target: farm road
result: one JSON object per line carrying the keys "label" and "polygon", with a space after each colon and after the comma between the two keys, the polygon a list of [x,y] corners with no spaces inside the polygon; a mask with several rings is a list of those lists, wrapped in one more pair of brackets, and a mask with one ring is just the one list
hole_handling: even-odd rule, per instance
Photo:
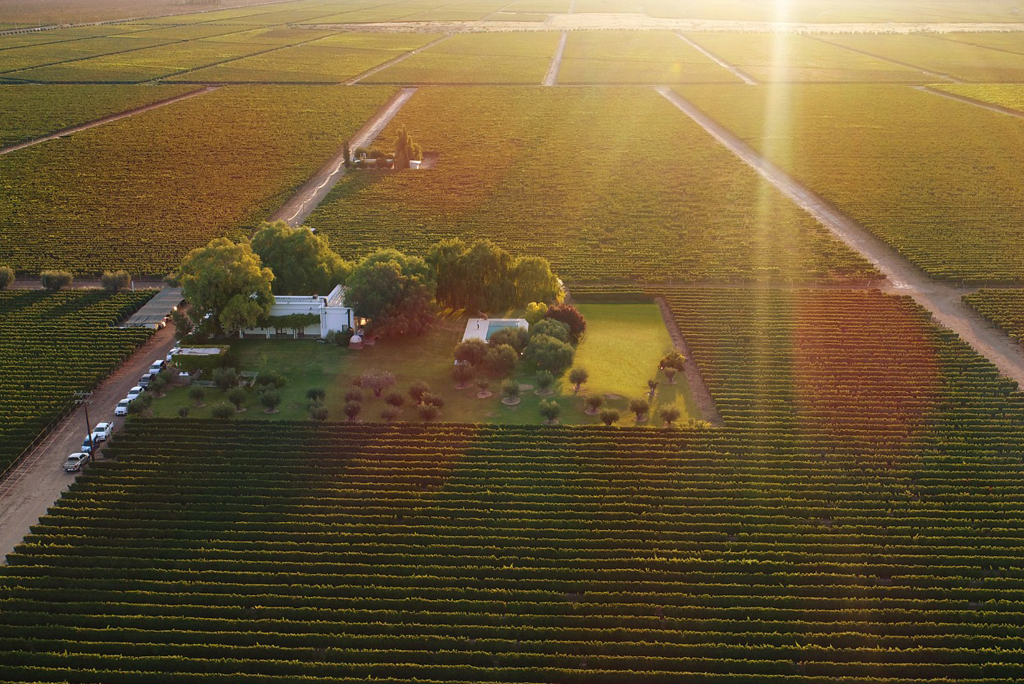
{"label": "farm road", "polygon": [[914,86],[917,90],[938,96],[943,97],[981,108],[1019,118],[1024,118],[1024,112],[999,105],[979,100],[969,97],[945,91],[928,86]]}
{"label": "farm road", "polygon": [[117,121],[184,100],[211,92],[218,88],[215,86],[208,86],[200,89],[155,102],[61,130],[42,137],[32,139],[0,149],[0,156],[42,143],[71,135],[75,133]]}
{"label": "farm road", "polygon": [[729,63],[724,60],[689,38],[685,34],[677,33],[679,38],[702,54],[710,59],[748,85],[757,85],[757,81],[737,67]]}
{"label": "farm road", "polygon": [[820,196],[803,185],[783,170],[764,158],[744,141],[719,124],[686,99],[667,87],[658,87],[658,92],[703,128],[707,132],[848,245],[870,261],[887,279],[886,290],[895,294],[908,295],[931,313],[935,321],[956,333],[976,351],[994,364],[1002,374],[1024,387],[1024,352],[1019,344],[997,329],[962,302],[961,297],[967,290],[932,280],[865,228]]}
{"label": "farm road", "polygon": [[[86,432],[84,406],[74,411],[0,483],[0,557],[5,558],[55,502],[77,476],[63,471],[63,462],[69,454],[79,451]],[[155,359],[164,358],[174,344],[175,332],[171,326],[152,335],[126,362],[99,385],[88,400],[89,417],[93,425],[99,422],[115,422],[115,436],[123,421],[114,417],[114,409]]]}
{"label": "farm road", "polygon": [[344,84],[347,85],[355,85],[367,78],[396,64],[408,58],[440,43],[450,38],[453,34],[448,34],[417,48],[412,50],[376,66],[351,79]]}
{"label": "farm road", "polygon": [[542,84],[546,86],[553,86],[556,84],[559,71],[568,37],[568,32],[562,32],[558,46],[550,64],[549,69],[544,79]]}
{"label": "farm road", "polygon": [[[344,159],[344,148],[342,148],[279,209],[270,216],[269,221],[285,220],[292,227],[301,225],[318,205],[345,172]],[[349,141],[351,150],[369,146],[399,112],[404,105],[416,92],[417,88],[403,88],[390,99]]]}

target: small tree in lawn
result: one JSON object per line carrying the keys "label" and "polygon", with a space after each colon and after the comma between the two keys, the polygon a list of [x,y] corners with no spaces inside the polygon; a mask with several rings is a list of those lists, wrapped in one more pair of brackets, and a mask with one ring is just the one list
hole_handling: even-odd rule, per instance
{"label": "small tree in lawn", "polygon": [[452,373],[454,381],[456,382],[456,389],[464,389],[471,386],[473,378],[475,374],[472,366],[468,363],[458,363],[454,365]]}
{"label": "small tree in lawn", "polygon": [[[683,371],[685,367],[685,357],[675,349],[665,354],[659,364],[659,368],[664,372],[669,379],[670,385],[676,373]],[[671,368],[674,371],[670,376],[666,371]]]}
{"label": "small tree in lawn", "polygon": [[178,410],[178,415],[183,419],[188,417],[189,413],[189,408],[186,406],[181,406]]}
{"label": "small tree in lawn", "polygon": [[278,411],[278,407],[281,401],[280,395],[275,389],[269,389],[261,393],[259,401],[264,408],[264,412],[270,414],[276,413]]}
{"label": "small tree in lawn", "polygon": [[662,370],[667,379],[667,384],[671,385],[675,384],[675,377],[679,371],[673,367],[667,367]]}
{"label": "small tree in lawn", "polygon": [[560,405],[552,400],[550,401],[542,401],[539,406],[539,413],[545,420],[547,424],[552,425],[556,423],[561,411]]}
{"label": "small tree in lawn", "polygon": [[306,399],[312,404],[322,403],[324,401],[326,394],[324,388],[309,388],[306,393]]}
{"label": "small tree in lawn", "polygon": [[650,405],[649,402],[643,399],[634,399],[629,401],[629,410],[635,414],[636,422],[643,422],[650,409]]}
{"label": "small tree in lawn", "polygon": [[439,410],[436,406],[429,404],[423,404],[419,409],[419,414],[422,420],[429,422],[435,419],[439,414]]}
{"label": "small tree in lawn", "polygon": [[168,383],[167,379],[163,374],[159,374],[151,378],[149,385],[147,389],[153,392],[158,397],[163,397],[163,390],[167,388]]}
{"label": "small tree in lawn", "polygon": [[201,387],[193,387],[189,389],[188,396],[192,400],[195,407],[200,408],[205,406],[204,400],[206,395],[205,390]]}
{"label": "small tree in lawn", "polygon": [[324,405],[317,403],[310,409],[310,418],[319,422],[323,422],[327,420],[329,416],[328,410]]}
{"label": "small tree in lawn", "polygon": [[363,407],[361,403],[357,401],[348,401],[344,406],[343,410],[349,421],[355,421],[358,416],[361,412]]}
{"label": "small tree in lawn", "polygon": [[376,398],[382,396],[383,392],[393,386],[396,382],[394,374],[387,371],[366,371],[358,379],[358,386],[371,390]]}
{"label": "small tree in lawn", "polygon": [[655,393],[656,393],[659,383],[657,380],[652,379],[647,381],[647,385],[649,389],[649,400],[653,399]]}
{"label": "small tree in lawn", "polygon": [[537,389],[536,394],[541,395],[550,395],[552,392],[552,388],[555,378],[553,374],[547,371],[539,371],[536,376],[536,381]]}
{"label": "small tree in lawn", "polygon": [[218,368],[213,370],[212,379],[215,385],[221,390],[225,392],[238,385],[240,378],[237,369],[230,367]]}
{"label": "small tree in lawn", "polygon": [[433,406],[438,409],[442,409],[445,404],[443,397],[430,393],[422,395],[421,401],[423,405],[428,405]]}
{"label": "small tree in lawn", "polygon": [[589,379],[589,374],[587,370],[581,367],[576,367],[571,369],[568,376],[569,382],[574,386],[574,394],[578,393],[584,383],[585,384]]}
{"label": "small tree in lawn", "polygon": [[510,379],[503,382],[501,386],[501,392],[503,397],[502,402],[509,406],[517,405],[520,401],[521,389],[519,383]]}
{"label": "small tree in lawn", "polygon": [[236,413],[235,407],[233,407],[229,402],[220,402],[211,407],[211,415],[215,418],[221,420],[226,420]]}
{"label": "small tree in lawn", "polygon": [[423,381],[416,381],[410,386],[409,393],[415,405],[422,403],[422,397],[426,394],[430,393],[430,385]]}
{"label": "small tree in lawn", "polygon": [[399,411],[401,410],[405,403],[405,399],[403,395],[397,392],[390,392],[385,398],[385,403],[389,406],[394,408]]}
{"label": "small tree in lawn", "polygon": [[604,398],[600,395],[590,395],[584,398],[585,413],[589,415],[597,415],[604,402]]}
{"label": "small tree in lawn", "polygon": [[235,387],[227,392],[226,397],[230,403],[234,405],[237,412],[243,412],[246,410],[243,406],[247,395],[245,390],[240,387]]}
{"label": "small tree in lawn", "polygon": [[660,409],[659,414],[666,427],[672,427],[675,422],[680,418],[681,414],[680,410],[674,406],[665,406]]}
{"label": "small tree in lawn", "polygon": [[599,418],[606,426],[610,426],[621,418],[619,411],[611,409],[601,410]]}
{"label": "small tree in lawn", "polygon": [[484,377],[479,377],[476,381],[476,385],[478,389],[477,397],[481,399],[489,398],[492,394],[489,390],[490,380]]}
{"label": "small tree in lawn", "polygon": [[358,389],[354,388],[347,391],[344,396],[344,400],[347,402],[355,402],[362,403],[363,399],[363,393]]}
{"label": "small tree in lawn", "polygon": [[390,405],[384,408],[381,413],[381,417],[385,422],[390,423],[394,422],[400,416],[401,410],[397,407]]}

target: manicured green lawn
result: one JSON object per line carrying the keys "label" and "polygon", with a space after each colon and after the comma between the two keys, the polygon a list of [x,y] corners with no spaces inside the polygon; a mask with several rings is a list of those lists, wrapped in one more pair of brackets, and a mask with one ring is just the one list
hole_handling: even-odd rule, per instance
{"label": "manicured green lawn", "polygon": [[[412,382],[423,380],[446,402],[437,420],[452,422],[540,423],[539,403],[549,397],[538,397],[531,389],[523,392],[520,404],[511,408],[501,404],[499,392],[500,381],[491,381],[492,398],[478,400],[476,387],[457,391],[452,377],[453,349],[463,336],[465,318],[441,318],[432,331],[420,338],[384,341],[373,347],[353,351],[308,340],[239,340],[232,342],[241,370],[275,370],[289,379],[280,392],[282,400],[277,414],[265,414],[254,390],[246,403],[247,411],[236,416],[243,419],[299,420],[308,418],[306,391],[312,387],[324,387],[330,420],[344,420],[344,396],[352,387],[352,380],[367,370],[391,371],[398,382],[392,390],[407,395]],[[598,419],[583,412],[582,398],[589,390],[609,395],[608,405],[623,411],[622,424],[633,424],[626,411],[627,398],[647,396],[646,380],[656,371],[659,358],[672,346],[656,305],[588,305],[579,307],[588,319],[588,333],[578,350],[577,364],[588,368],[592,381],[577,397],[564,379],[557,381],[552,399],[562,406],[561,423],[597,423]],[[210,406],[225,399],[219,390],[207,388],[204,408],[193,407],[185,387],[173,389],[152,405],[156,417],[176,417],[181,406],[189,406],[189,417],[210,417]],[[660,388],[654,402],[674,402],[685,412],[682,421],[696,415],[687,409],[685,382]],[[363,389],[363,410],[360,420],[378,421],[386,403]],[[523,370],[514,377],[522,384],[534,385],[534,373]],[[420,421],[416,410],[406,406],[400,420]]]}

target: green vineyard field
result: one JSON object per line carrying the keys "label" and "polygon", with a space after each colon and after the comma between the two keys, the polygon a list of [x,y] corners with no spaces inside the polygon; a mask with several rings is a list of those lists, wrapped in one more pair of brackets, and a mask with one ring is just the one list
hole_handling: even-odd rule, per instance
{"label": "green vineyard field", "polygon": [[964,302],[1009,335],[1019,341],[1024,342],[1024,290],[982,289],[963,297]]}
{"label": "green vineyard field", "polygon": [[568,37],[558,77],[559,84],[610,83],[651,83],[655,84],[716,82],[736,83],[740,80],[694,48],[686,44],[677,34],[669,32],[641,32],[590,31],[586,32],[571,32]]}
{"label": "green vineyard field", "polygon": [[307,222],[329,236],[336,250],[355,257],[382,246],[421,253],[442,237],[489,238],[517,253],[540,254],[551,260],[560,276],[572,281],[663,281],[737,278],[762,280],[857,279],[872,277],[874,270],[651,89],[499,88],[434,88],[419,90],[380,137],[384,147],[403,125],[425,150],[440,154],[436,169],[388,174],[365,172],[346,174]]}
{"label": "green vineyard field", "polygon": [[12,291],[0,291],[0,416],[0,471],[4,470],[36,437],[43,428],[62,412],[76,391],[89,390],[113,370],[150,336],[151,331],[143,329],[118,329],[113,326],[142,306],[152,295],[152,291],[110,295],[97,291],[64,292],[51,294],[40,291]]}

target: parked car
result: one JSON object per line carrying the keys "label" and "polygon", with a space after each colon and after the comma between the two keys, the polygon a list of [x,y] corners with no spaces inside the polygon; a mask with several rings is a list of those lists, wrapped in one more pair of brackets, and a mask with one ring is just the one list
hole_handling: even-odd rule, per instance
{"label": "parked car", "polygon": [[133,401],[145,391],[145,388],[141,386],[136,386],[131,388],[126,398],[129,402]]}
{"label": "parked car", "polygon": [[165,361],[169,363],[172,362],[174,356],[181,351],[181,347],[173,347],[168,353],[165,359]]}
{"label": "parked car", "polygon": [[148,372],[153,374],[157,374],[163,370],[167,363],[164,359],[160,359],[153,362],[150,367]]}
{"label": "parked car", "polygon": [[90,454],[83,452],[77,452],[69,455],[62,468],[67,472],[78,472],[90,458]]}
{"label": "parked car", "polygon": [[139,381],[139,386],[147,389],[151,381],[156,374],[152,372],[148,372],[142,376]]}
{"label": "parked car", "polygon": [[126,416],[128,412],[128,407],[132,401],[126,398],[118,402],[115,409],[115,416]]}
{"label": "parked car", "polygon": [[81,452],[92,455],[93,450],[94,446],[98,447],[99,443],[90,435],[83,440],[81,448]]}
{"label": "parked car", "polygon": [[93,436],[102,442],[107,440],[110,436],[113,430],[113,423],[105,422],[101,422],[96,425],[93,432]]}

